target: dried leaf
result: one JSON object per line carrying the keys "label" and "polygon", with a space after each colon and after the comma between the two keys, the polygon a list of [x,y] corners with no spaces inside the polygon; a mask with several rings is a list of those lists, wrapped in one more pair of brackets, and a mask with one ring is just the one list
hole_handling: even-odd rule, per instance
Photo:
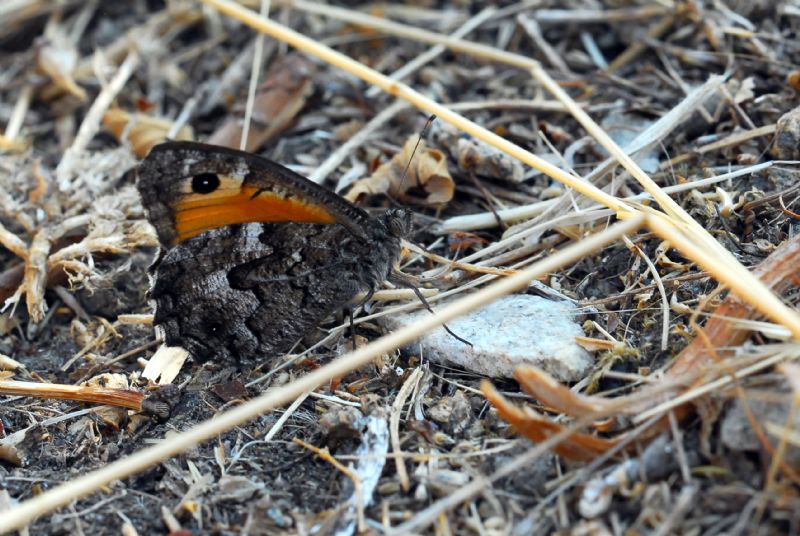
{"label": "dried leaf", "polygon": [[240,400],[245,399],[248,395],[246,387],[243,383],[237,380],[213,385],[210,390],[226,403],[234,400]]}
{"label": "dried leaf", "polygon": [[[427,205],[439,205],[449,202],[453,197],[455,186],[448,170],[445,156],[440,150],[428,148],[423,140],[418,143],[418,136],[412,136],[406,142],[402,150],[389,161],[380,166],[371,176],[356,182],[345,197],[352,202],[357,202],[367,195],[385,194],[398,199],[412,199]],[[407,192],[413,188],[421,188],[427,194],[424,199],[413,197]]]}
{"label": "dried leaf", "polygon": [[523,390],[542,403],[558,412],[573,416],[582,416],[590,414],[607,412],[613,407],[619,405],[612,401],[594,396],[586,396],[573,392],[566,386],[560,383],[544,371],[532,366],[516,368],[514,375]]}
{"label": "dried leaf", "polygon": [[0,444],[0,460],[7,462],[20,468],[23,464],[23,459],[21,454],[15,445],[9,444]]}
{"label": "dried leaf", "polygon": [[516,183],[522,182],[524,175],[524,168],[520,161],[484,143],[471,139],[459,138],[456,147],[458,164],[462,168],[480,175]]}
{"label": "dried leaf", "polygon": [[7,370],[12,371],[26,368],[23,364],[5,355],[0,354],[0,370]]}
{"label": "dried leaf", "polygon": [[0,245],[1,245],[19,257],[25,259],[28,255],[28,248],[25,242],[15,234],[9,231],[0,223]]}
{"label": "dried leaf", "polygon": [[600,339],[589,337],[583,337],[579,336],[574,339],[579,345],[589,352],[602,351],[608,351],[613,349],[617,344],[617,343],[604,339]]}
{"label": "dried leaf", "polygon": [[[310,60],[301,54],[289,54],[273,64],[264,81],[257,90],[253,105],[251,126],[249,132],[246,147],[246,151],[255,151],[270,139],[290,126],[296,115],[304,106],[308,97],[313,91],[313,78],[316,68]],[[208,143],[235,148],[239,147],[242,131],[242,119],[236,116],[230,118],[209,137]]]}
{"label": "dried leaf", "polygon": [[[518,433],[537,443],[541,442],[557,434],[567,427],[551,421],[538,414],[528,407],[519,407],[506,400],[493,386],[489,381],[485,380],[481,384],[481,389],[486,397],[498,411],[502,418],[514,427]],[[605,452],[617,444],[618,440],[606,439],[583,433],[575,433],[553,448],[557,454],[567,459],[581,461],[590,460]]]}
{"label": "dried leaf", "polygon": [[170,347],[162,344],[150,359],[142,374],[144,378],[156,381],[161,385],[169,384],[175,379],[180,371],[181,367],[188,357],[188,352],[184,349],[180,347]]}
{"label": "dried leaf", "polygon": [[127,416],[127,409],[111,406],[104,406],[106,405],[94,408],[94,412],[103,422],[107,426],[117,431],[120,429],[121,425],[125,420]]}
{"label": "dried leaf", "polygon": [[[131,114],[119,108],[112,108],[105,113],[103,119],[103,125],[111,131],[119,141],[129,140],[134,154],[142,159],[153,146],[165,141],[174,124],[170,121],[139,113]],[[174,140],[194,140],[194,135],[192,128],[184,125],[176,134]]]}

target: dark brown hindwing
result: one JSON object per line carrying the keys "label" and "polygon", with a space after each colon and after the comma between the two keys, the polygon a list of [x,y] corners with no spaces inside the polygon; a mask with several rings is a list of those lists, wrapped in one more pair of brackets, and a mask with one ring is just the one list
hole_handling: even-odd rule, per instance
{"label": "dark brown hindwing", "polygon": [[167,345],[185,347],[199,362],[209,359],[251,365],[282,354],[333,312],[347,305],[359,291],[373,290],[387,278],[399,255],[400,240],[388,231],[383,219],[370,219],[367,241],[356,237],[344,226],[289,223],[252,223],[215,229],[181,243],[166,252],[155,270],[156,280],[150,296],[156,302],[155,323],[163,333]]}

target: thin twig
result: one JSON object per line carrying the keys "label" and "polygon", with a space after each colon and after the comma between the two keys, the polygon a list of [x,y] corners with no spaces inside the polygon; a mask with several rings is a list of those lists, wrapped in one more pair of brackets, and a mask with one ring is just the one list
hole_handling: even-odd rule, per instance
{"label": "thin twig", "polygon": [[321,449],[295,437],[293,441],[316,454],[321,458],[329,463],[349,478],[353,482],[356,505],[359,532],[363,532],[366,527],[364,511],[364,500],[360,478],[356,473],[334,458],[330,453],[327,447]]}
{"label": "thin twig", "polygon": [[404,404],[409,395],[416,386],[422,374],[422,368],[416,367],[405,381],[397,395],[392,405],[392,409],[390,417],[390,433],[392,449],[393,454],[396,456],[395,460],[397,473],[402,489],[407,492],[410,488],[410,484],[404,460],[401,455],[401,449],[399,431],[400,418]]}

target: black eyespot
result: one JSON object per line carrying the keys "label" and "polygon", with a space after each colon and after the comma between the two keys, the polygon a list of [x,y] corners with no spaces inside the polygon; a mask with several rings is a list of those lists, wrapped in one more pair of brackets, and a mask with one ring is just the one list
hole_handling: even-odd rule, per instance
{"label": "black eyespot", "polygon": [[216,174],[210,173],[203,173],[193,177],[192,182],[192,189],[195,193],[206,194],[213,192],[220,186],[220,179]]}

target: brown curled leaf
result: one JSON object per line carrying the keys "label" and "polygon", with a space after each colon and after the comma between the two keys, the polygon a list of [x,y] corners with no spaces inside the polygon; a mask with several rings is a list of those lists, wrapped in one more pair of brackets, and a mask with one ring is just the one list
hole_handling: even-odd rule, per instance
{"label": "brown curled leaf", "polygon": [[[424,141],[418,141],[418,136],[410,136],[406,142],[402,150],[389,161],[380,166],[371,176],[357,181],[345,197],[352,202],[357,202],[369,195],[386,194],[393,198],[405,200],[414,200],[426,205],[439,205],[449,202],[453,197],[455,186],[447,167],[446,157],[441,151],[427,147]],[[426,194],[424,198],[412,197],[410,190],[419,188]]]}
{"label": "brown curled leaf", "polygon": [[574,416],[581,416],[594,413],[608,413],[616,404],[611,400],[594,396],[586,396],[572,391],[565,385],[559,382],[543,371],[533,366],[515,368],[514,376],[524,391],[546,406],[558,412]]}
{"label": "brown curled leaf", "polygon": [[[128,140],[131,144],[134,153],[142,159],[154,145],[166,141],[167,135],[174,125],[171,121],[166,120],[139,113],[132,114],[119,108],[114,108],[109,110],[104,114],[103,121],[104,126],[110,130],[119,141]],[[184,125],[175,136],[174,140],[194,140],[194,135],[192,128]]]}
{"label": "brown curled leaf", "polygon": [[458,163],[460,167],[480,175],[503,180],[514,183],[521,183],[524,177],[524,167],[518,160],[484,143],[472,139],[458,138],[456,149]]}
{"label": "brown curled leaf", "polygon": [[[298,53],[288,55],[273,63],[263,82],[257,90],[253,105],[252,118],[245,150],[251,152],[256,150],[273,137],[291,126],[297,114],[305,105],[308,97],[314,90],[313,76],[317,68],[309,59]],[[229,117],[208,139],[207,143],[235,148],[239,148],[243,124],[242,118],[237,114]]]}
{"label": "brown curled leaf", "polygon": [[[489,381],[485,380],[481,384],[481,389],[489,402],[497,409],[501,417],[514,427],[516,431],[534,442],[539,443],[561,432],[566,426],[552,421],[538,414],[530,408],[517,406],[504,398]],[[553,448],[554,452],[566,459],[580,461],[590,460],[607,451],[617,444],[618,440],[607,439],[584,433],[575,433]]]}

